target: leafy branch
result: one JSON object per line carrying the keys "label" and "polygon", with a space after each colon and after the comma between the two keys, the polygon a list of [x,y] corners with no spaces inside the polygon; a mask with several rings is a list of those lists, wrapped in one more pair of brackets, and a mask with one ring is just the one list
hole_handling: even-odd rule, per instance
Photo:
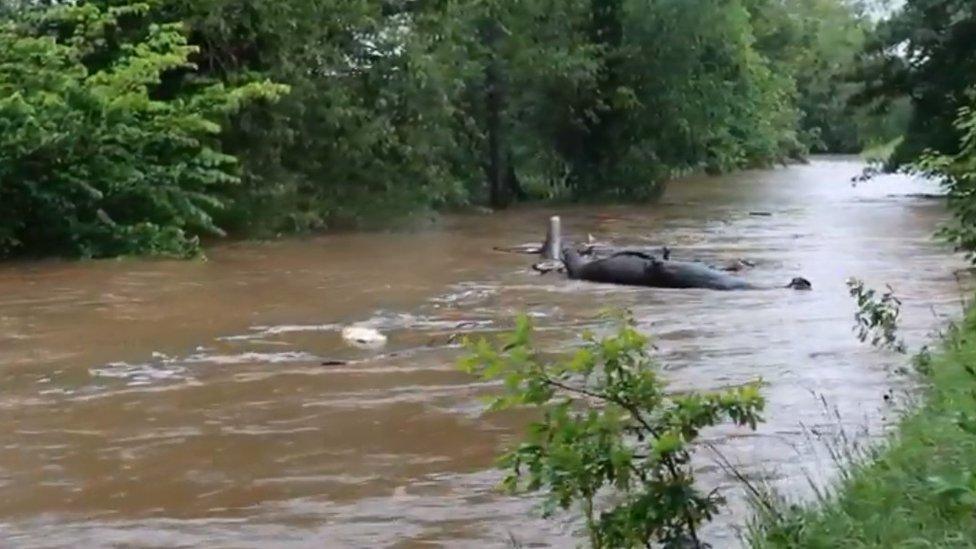
{"label": "leafy branch", "polygon": [[876,290],[867,288],[862,280],[854,278],[849,278],[847,284],[851,297],[855,298],[858,308],[855,314],[855,324],[854,329],[860,342],[870,341],[870,345],[884,349],[890,349],[903,354],[907,352],[907,347],[903,339],[898,338],[898,324],[900,316],[901,301],[894,294],[894,290],[890,285],[886,285],[887,290],[879,296]]}
{"label": "leafy branch", "polygon": [[500,466],[508,472],[502,484],[510,492],[543,492],[545,514],[580,506],[592,547],[643,547],[655,542],[672,545],[690,542],[700,546],[698,534],[701,524],[711,519],[723,500],[714,492],[702,493],[697,487],[690,463],[694,442],[702,429],[726,420],[755,429],[764,403],[757,383],[718,393],[670,395],[647,348],[647,339],[628,322],[623,322],[617,334],[600,340],[587,332],[584,346],[567,358],[547,361],[532,349],[530,320],[520,316],[515,332],[498,346],[483,340],[468,343],[470,355],[462,361],[462,368],[487,380],[502,381],[503,392],[491,400],[490,410],[528,407],[541,412],[541,419],[530,424],[524,441],[501,457]]}

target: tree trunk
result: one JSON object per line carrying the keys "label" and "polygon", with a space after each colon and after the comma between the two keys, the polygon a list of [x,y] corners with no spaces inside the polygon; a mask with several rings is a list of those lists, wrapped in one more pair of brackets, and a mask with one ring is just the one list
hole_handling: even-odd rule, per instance
{"label": "tree trunk", "polygon": [[508,147],[504,133],[504,110],[506,102],[505,77],[498,49],[498,44],[501,32],[497,21],[491,20],[486,23],[484,34],[484,42],[489,52],[489,57],[485,72],[486,104],[486,125],[488,140],[488,154],[487,171],[489,204],[493,208],[499,209],[507,207],[511,201],[509,170],[507,166],[508,156],[505,152]]}
{"label": "tree trunk", "polygon": [[590,41],[601,48],[600,61],[597,78],[597,91],[595,117],[588,119],[582,142],[582,168],[578,174],[588,187],[598,184],[601,178],[601,173],[615,163],[616,151],[615,133],[619,115],[612,106],[613,97],[621,84],[620,73],[620,53],[623,41],[623,8],[621,0],[590,0],[591,18]]}

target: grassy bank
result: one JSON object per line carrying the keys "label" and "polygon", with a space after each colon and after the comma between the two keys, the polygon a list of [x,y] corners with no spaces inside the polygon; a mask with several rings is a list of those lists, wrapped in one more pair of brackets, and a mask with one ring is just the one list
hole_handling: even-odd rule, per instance
{"label": "grassy bank", "polygon": [[964,322],[942,343],[942,349],[924,369],[927,383],[921,407],[904,418],[887,445],[860,463],[852,465],[830,501],[823,505],[787,511],[780,517],[767,520],[761,533],[752,538],[755,547],[976,547],[976,310],[971,310]]}

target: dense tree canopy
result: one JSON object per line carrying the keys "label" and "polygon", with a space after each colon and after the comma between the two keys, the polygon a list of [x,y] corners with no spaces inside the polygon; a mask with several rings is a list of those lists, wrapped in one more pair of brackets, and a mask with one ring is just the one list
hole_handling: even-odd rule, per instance
{"label": "dense tree canopy", "polygon": [[948,155],[958,152],[963,134],[954,124],[959,109],[968,104],[968,94],[976,82],[976,4],[970,0],[906,0],[902,8],[881,23],[862,60],[857,77],[864,82],[862,91],[855,99],[860,103],[887,110],[897,100],[908,99],[913,107],[913,115],[903,140],[892,160],[895,165],[902,165],[913,161],[928,148]]}
{"label": "dense tree canopy", "polygon": [[956,146],[956,152],[942,153],[930,150],[915,164],[915,168],[928,175],[941,178],[948,193],[949,205],[954,215],[953,222],[945,226],[942,231],[943,235],[965,253],[970,261],[976,262],[976,107],[976,92],[970,100],[971,104],[960,108],[952,128],[962,136]]}
{"label": "dense tree canopy", "polygon": [[248,233],[297,231],[349,225],[465,204],[503,206],[514,200],[558,197],[631,199],[652,196],[667,178],[689,171],[719,172],[795,159],[810,150],[854,151],[867,142],[864,125],[847,110],[845,99],[860,88],[844,79],[873,24],[848,0],[383,0],[82,0],[72,3],[5,2],[0,73],[5,126],[0,147],[0,254],[43,251],[97,256],[137,252],[192,253],[196,236],[228,230]]}

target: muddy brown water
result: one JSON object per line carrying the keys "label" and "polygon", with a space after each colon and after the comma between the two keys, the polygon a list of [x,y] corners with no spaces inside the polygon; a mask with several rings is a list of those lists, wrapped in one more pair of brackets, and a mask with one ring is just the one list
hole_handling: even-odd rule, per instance
{"label": "muddy brown water", "polygon": [[[676,389],[714,389],[762,378],[769,404],[759,432],[726,428],[709,430],[705,437],[743,471],[800,497],[809,492],[807,478],[829,480],[833,467],[820,439],[845,431],[854,438],[877,436],[896,413],[884,396],[911,383],[895,371],[905,359],[860,345],[851,333],[853,307],[843,281],[857,275],[876,287],[889,282],[905,302],[903,334],[916,347],[934,329],[960,314],[960,287],[954,272],[963,262],[930,238],[946,214],[941,201],[916,195],[938,191],[934,183],[892,175],[853,188],[849,179],[863,167],[856,159],[820,158],[808,165],[676,182],[657,205],[524,208],[498,214],[448,217],[438,229],[406,234],[347,234],[265,243],[240,243],[212,248],[206,262],[136,261],[11,263],[0,268],[0,545],[21,547],[102,546],[314,547],[507,546],[512,538],[525,545],[570,546],[581,541],[571,515],[543,521],[531,500],[498,494],[492,459],[518,433],[518,415],[483,416],[480,397],[493,389],[456,370],[455,333],[492,335],[511,327],[514,314],[524,311],[534,317],[544,349],[570,349],[583,328],[608,329],[600,310],[621,306],[632,310],[642,330],[656,337],[657,353]],[[565,233],[625,244],[671,246],[675,257],[718,262],[742,258],[757,264],[743,275],[759,283],[785,283],[798,274],[812,280],[814,291],[721,292],[610,287],[539,275],[529,268],[533,258],[491,249],[540,239],[549,214],[560,213]],[[736,526],[749,516],[735,481],[703,453],[698,463],[704,484],[721,489],[733,503],[707,531],[717,547],[736,544]],[[384,350],[358,350],[342,343],[339,330],[350,323],[368,323],[390,336]]]}

